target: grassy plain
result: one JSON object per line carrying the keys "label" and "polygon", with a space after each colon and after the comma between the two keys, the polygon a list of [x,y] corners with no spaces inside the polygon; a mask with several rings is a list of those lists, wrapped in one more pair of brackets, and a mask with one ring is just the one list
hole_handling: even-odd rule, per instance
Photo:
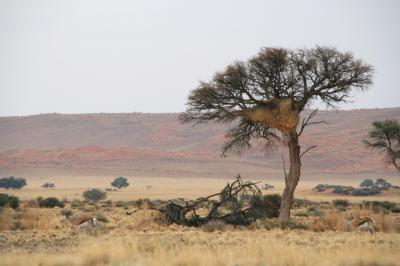
{"label": "grassy plain", "polygon": [[[124,214],[127,210],[131,211],[137,208],[132,202],[142,198],[166,200],[180,198],[192,199],[218,192],[231,179],[219,178],[128,177],[131,186],[121,191],[108,192],[108,200],[95,204],[83,203],[83,206],[71,207],[71,200],[81,199],[82,192],[89,187],[107,188],[112,180],[110,176],[85,176],[58,176],[54,178],[47,176],[39,176],[28,179],[28,186],[20,190],[1,190],[0,193],[17,194],[23,201],[19,211],[8,209],[0,215],[0,265],[14,266],[31,265],[83,265],[268,265],[363,265],[397,265],[400,260],[400,214],[374,214],[369,210],[359,210],[352,206],[345,210],[340,210],[327,203],[339,197],[328,194],[317,194],[311,190],[316,184],[324,182],[315,178],[304,178],[296,194],[296,199],[305,199],[317,202],[316,206],[295,207],[291,215],[295,224],[291,230],[281,230],[277,228],[277,219],[260,220],[248,226],[217,226],[211,229],[186,227],[161,222],[147,209],[130,216]],[[70,224],[64,222],[59,208],[46,209],[28,205],[38,196],[46,197],[55,196],[61,199],[67,199],[66,208],[71,208],[75,214],[91,214],[105,216],[109,222],[101,222],[92,233],[75,235],[75,228]],[[377,233],[371,236],[367,233],[359,233],[346,230],[344,212],[355,212],[361,215],[372,215],[377,223]],[[347,197],[352,203],[364,200],[388,200],[400,203],[399,194],[386,194],[378,197]],[[283,185],[279,178],[261,182],[275,185],[275,189],[263,193],[280,193]],[[336,176],[334,184],[359,185],[359,180]],[[55,182],[56,189],[45,189],[40,186],[46,182]],[[145,186],[153,186],[149,190]]]}

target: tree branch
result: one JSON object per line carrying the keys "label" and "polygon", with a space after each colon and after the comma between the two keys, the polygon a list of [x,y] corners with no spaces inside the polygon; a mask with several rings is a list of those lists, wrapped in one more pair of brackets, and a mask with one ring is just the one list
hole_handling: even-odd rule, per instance
{"label": "tree branch", "polygon": [[318,145],[314,145],[308,148],[303,152],[300,154],[300,158],[302,158],[302,156],[312,149],[316,148],[317,146]]}

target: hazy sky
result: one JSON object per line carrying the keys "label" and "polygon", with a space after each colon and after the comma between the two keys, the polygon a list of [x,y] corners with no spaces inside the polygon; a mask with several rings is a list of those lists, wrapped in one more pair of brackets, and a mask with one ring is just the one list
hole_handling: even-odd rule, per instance
{"label": "hazy sky", "polygon": [[312,47],[316,44],[335,46],[344,51],[348,50],[375,66],[376,74],[373,87],[367,93],[358,93],[353,104],[347,104],[341,108],[367,108],[400,106],[400,89],[398,80],[400,75],[400,1],[348,1],[221,1],[215,0],[183,1],[114,1],[70,1],[38,1],[0,0],[0,116],[21,115],[55,112],[64,113],[121,112],[179,112],[184,110],[188,93],[197,86],[199,80],[207,80],[218,70],[235,60],[245,60],[254,55],[264,46],[276,46],[292,48]]}

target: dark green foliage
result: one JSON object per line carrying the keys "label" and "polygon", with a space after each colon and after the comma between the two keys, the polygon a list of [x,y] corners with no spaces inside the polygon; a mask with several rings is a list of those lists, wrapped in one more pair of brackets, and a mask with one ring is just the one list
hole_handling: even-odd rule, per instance
{"label": "dark green foliage", "polygon": [[19,206],[19,198],[15,196],[0,193],[0,207],[8,206],[14,209],[18,208]]}
{"label": "dark green foliage", "polygon": [[274,195],[265,195],[262,197],[253,197],[253,198],[250,202],[251,208],[259,212],[269,218],[276,217],[280,216],[279,215],[279,211],[281,202],[281,196],[277,194],[272,194]]}
{"label": "dark green foliage", "polygon": [[375,182],[370,179],[366,179],[360,184],[360,188],[356,188],[349,186],[336,185],[320,184],[315,187],[314,186],[314,190],[318,192],[324,192],[322,191],[332,190],[333,193],[338,194],[344,195],[363,196],[369,196],[373,195],[380,194],[382,190],[387,190],[391,188],[396,188],[385,180],[379,177]]}
{"label": "dark green foliage", "polygon": [[348,200],[344,199],[336,199],[332,201],[333,206],[337,207],[336,208],[340,207],[347,208],[350,204]]}
{"label": "dark green foliage", "polygon": [[368,132],[368,136],[369,140],[363,140],[364,144],[369,147],[385,153],[387,158],[387,163],[393,165],[400,172],[400,123],[396,120],[385,120],[383,121],[377,121],[373,122],[373,128]]}
{"label": "dark green foliage", "polygon": [[0,178],[0,188],[10,189],[20,189],[25,186],[27,185],[26,180],[25,178],[20,177],[16,178],[12,176],[10,177],[8,177]]}
{"label": "dark green foliage", "polygon": [[55,187],[54,183],[46,183],[41,186],[44,188],[54,188]]}
{"label": "dark green foliage", "polygon": [[127,182],[127,178],[123,177],[117,177],[112,183],[111,181],[111,186],[116,187],[119,189],[126,187],[130,186],[129,185],[128,180]]}
{"label": "dark green foliage", "polygon": [[98,189],[91,189],[83,192],[83,197],[87,200],[94,202],[96,202],[105,199],[107,196],[108,195],[104,192]]}
{"label": "dark green foliage", "polygon": [[367,179],[363,180],[359,186],[362,187],[372,187],[374,185],[374,181],[371,179]]}
{"label": "dark green foliage", "polygon": [[59,207],[63,208],[66,205],[63,202],[58,200],[57,198],[53,197],[49,197],[45,199],[38,198],[39,206],[43,208],[53,208],[58,206]]}

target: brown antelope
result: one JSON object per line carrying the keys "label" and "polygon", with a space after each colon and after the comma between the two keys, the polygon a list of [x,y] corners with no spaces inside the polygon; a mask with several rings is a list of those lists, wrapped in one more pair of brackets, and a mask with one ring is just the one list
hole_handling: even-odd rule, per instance
{"label": "brown antelope", "polygon": [[[373,218],[367,216],[365,217],[360,217],[354,225],[357,227],[358,232],[365,231],[369,231],[371,235],[374,233],[375,233],[375,222],[373,219]],[[354,217],[353,214],[349,214],[351,215],[345,215],[345,218],[348,231],[352,229]]]}
{"label": "brown antelope", "polygon": [[75,236],[78,236],[78,233],[82,230],[84,230],[86,236],[86,233],[89,228],[92,229],[96,226],[97,222],[97,218],[93,217],[89,217],[80,221],[76,226],[76,231]]}

